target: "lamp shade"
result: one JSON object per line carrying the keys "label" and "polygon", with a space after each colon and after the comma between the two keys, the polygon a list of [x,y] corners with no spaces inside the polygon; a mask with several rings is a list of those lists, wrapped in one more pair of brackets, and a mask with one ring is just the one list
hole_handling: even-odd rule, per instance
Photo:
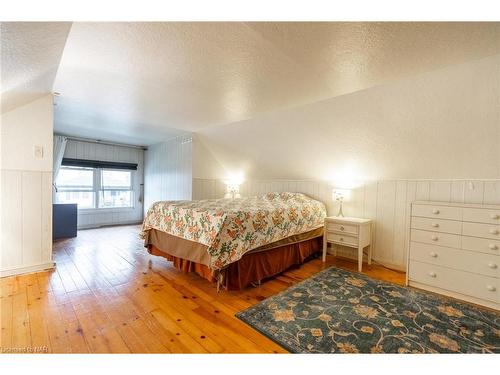
{"label": "lamp shade", "polygon": [[351,196],[351,189],[335,188],[332,191],[332,199],[335,201],[343,201],[345,202],[350,200]]}
{"label": "lamp shade", "polygon": [[231,181],[227,180],[229,181],[225,181],[226,187],[226,191],[225,198],[232,198],[232,199],[241,197],[240,192],[240,186],[241,182],[233,180]]}

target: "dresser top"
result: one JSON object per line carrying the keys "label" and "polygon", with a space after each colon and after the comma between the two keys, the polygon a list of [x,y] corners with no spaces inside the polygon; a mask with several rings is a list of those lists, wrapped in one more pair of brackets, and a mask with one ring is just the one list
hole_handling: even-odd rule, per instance
{"label": "dresser top", "polygon": [[482,204],[460,203],[456,203],[437,201],[415,201],[411,203],[413,204],[426,205],[432,205],[447,206],[454,207],[473,208],[494,209],[500,209],[500,204]]}
{"label": "dresser top", "polygon": [[331,217],[326,217],[325,220],[329,222],[340,222],[345,223],[362,224],[366,224],[371,222],[373,220],[369,219],[352,217],[348,217],[330,216]]}

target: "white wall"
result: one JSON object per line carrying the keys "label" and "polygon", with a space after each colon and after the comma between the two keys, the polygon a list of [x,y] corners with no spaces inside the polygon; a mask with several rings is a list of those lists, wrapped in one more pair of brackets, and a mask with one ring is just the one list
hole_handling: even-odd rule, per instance
{"label": "white wall", "polygon": [[130,208],[96,209],[90,209],[78,210],[78,229],[93,228],[106,225],[113,225],[139,223],[143,218],[143,190],[141,185],[144,183],[144,151],[138,148],[101,144],[91,142],[77,141],[69,140],[65,150],[64,157],[69,158],[132,163],[138,164],[138,168],[133,174],[134,207]]}
{"label": "white wall", "polygon": [[[379,263],[404,270],[406,262],[407,211],[409,203],[414,199],[483,203],[500,203],[500,54],[492,57],[442,69],[339,97],[293,109],[271,113],[246,121],[200,131],[196,136],[193,155],[193,199],[223,197],[224,186],[221,180],[236,172],[243,172],[247,182],[240,187],[243,195],[289,190],[306,193],[327,203],[329,214],[336,214],[336,208],[331,200],[332,186],[346,183],[355,185],[351,202],[346,205],[345,214],[375,219],[374,242],[374,257]],[[352,253],[343,248],[342,255],[348,256]]]}
{"label": "white wall", "polygon": [[[1,213],[0,272],[1,276],[45,269],[53,266],[52,257],[52,173],[53,125],[53,106],[52,95],[48,95],[1,115],[1,185],[0,189]],[[43,147],[43,158],[35,158],[33,150],[34,145]]]}
{"label": "white wall", "polygon": [[[226,173],[241,170],[247,178],[264,179],[319,179],[324,180],[341,179],[344,173],[363,180],[395,179],[496,178],[500,177],[500,104],[499,93],[500,71],[500,54],[493,57],[446,68],[297,108],[269,113],[247,121],[206,129],[197,133],[197,141],[210,155],[194,153],[193,174],[196,178],[224,178]],[[207,160],[212,160],[215,166],[207,166]]]}
{"label": "white wall", "polygon": [[190,200],[192,196],[192,136],[180,136],[164,142],[149,146],[145,154],[145,199],[144,210],[147,211],[151,204],[160,200]]}
{"label": "white wall", "polygon": [[[351,201],[344,204],[344,215],[349,216],[365,217],[374,219],[373,234],[373,257],[377,262],[396,269],[405,270],[408,240],[409,206],[413,200],[431,200],[447,202],[491,204],[500,204],[500,179],[495,180],[387,180],[367,183],[353,190]],[[329,183],[323,181],[287,180],[251,180],[243,183],[240,188],[241,194],[245,196],[259,195],[269,192],[279,192],[284,191],[301,192],[326,203],[329,215],[335,215],[338,211],[338,205],[332,201],[332,189]],[[194,178],[193,183],[193,199],[200,199],[223,198],[225,191],[225,186],[221,180]],[[339,255],[356,259],[356,253],[351,249],[338,247]]]}

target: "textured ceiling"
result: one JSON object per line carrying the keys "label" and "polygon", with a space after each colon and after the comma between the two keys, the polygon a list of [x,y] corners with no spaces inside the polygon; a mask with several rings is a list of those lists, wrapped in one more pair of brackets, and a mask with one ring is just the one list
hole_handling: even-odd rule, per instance
{"label": "textured ceiling", "polygon": [[252,118],[260,113],[302,105],[363,89],[407,76],[500,53],[500,23],[210,23],[73,23],[54,84],[54,90],[62,94],[57,99],[55,127],[57,131],[69,134],[140,144],[151,144],[187,131],[193,131]]}
{"label": "textured ceiling", "polygon": [[340,23],[253,23],[249,26],[259,33],[262,37],[299,64],[311,74],[316,73],[329,87],[333,96],[349,93],[400,78],[497,54],[500,50],[500,23],[421,23],[417,22],[395,23]]}
{"label": "textured ceiling", "polygon": [[9,22],[0,24],[1,50],[1,105],[2,113],[34,100],[43,95],[51,92],[54,82],[71,23],[52,23]]}

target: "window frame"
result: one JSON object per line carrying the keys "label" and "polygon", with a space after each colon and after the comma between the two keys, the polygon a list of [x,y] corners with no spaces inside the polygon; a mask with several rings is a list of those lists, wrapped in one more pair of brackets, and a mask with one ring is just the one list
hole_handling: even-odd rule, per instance
{"label": "window frame", "polygon": [[[135,174],[136,170],[127,170],[116,168],[88,168],[82,167],[85,169],[91,169],[93,173],[93,183],[92,190],[85,190],[62,188],[65,190],[56,192],[55,201],[58,204],[57,194],[61,192],[92,192],[94,197],[93,202],[93,207],[78,208],[79,211],[112,211],[117,210],[121,211],[126,210],[134,210],[136,207],[135,197],[136,193],[134,189]],[[130,173],[130,189],[103,189],[102,180],[103,171],[119,171],[123,172],[125,171]],[[130,191],[131,199],[131,205],[126,207],[100,207],[100,194],[105,191]],[[61,166],[60,170],[67,169],[80,169],[79,167],[65,166]]]}
{"label": "window frame", "polygon": [[[134,183],[135,171],[131,170],[127,170],[116,168],[93,168],[99,172],[95,173],[98,175],[96,183],[97,188],[96,193],[96,209],[101,210],[128,209],[135,209],[135,198]],[[123,207],[99,207],[100,203],[100,194],[105,191],[130,191],[131,197],[131,206]],[[104,189],[104,186],[102,184],[103,175],[103,171],[115,171],[126,172],[130,173],[130,189],[126,190],[127,189]]]}
{"label": "window frame", "polygon": [[57,198],[57,194],[62,193],[93,193],[92,207],[78,208],[81,210],[91,210],[95,209],[96,200],[95,183],[95,172],[94,168],[84,167],[65,166],[61,166],[60,172],[62,169],[73,170],[90,170],[92,173],[92,185],[90,190],[86,189],[76,188],[69,188],[62,186],[55,185],[57,190],[55,193],[55,203],[60,203]]}

